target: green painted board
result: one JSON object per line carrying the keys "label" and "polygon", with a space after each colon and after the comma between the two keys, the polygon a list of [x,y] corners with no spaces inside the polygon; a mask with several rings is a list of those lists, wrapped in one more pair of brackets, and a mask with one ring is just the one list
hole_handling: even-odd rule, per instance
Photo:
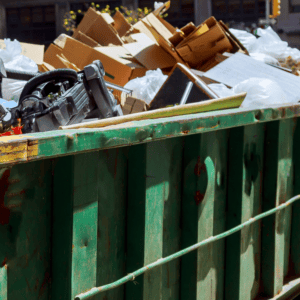
{"label": "green painted board", "polygon": [[[242,164],[243,172],[243,179],[242,183],[243,188],[241,198],[242,202],[241,221],[244,222],[261,213],[262,189],[263,169],[264,133],[264,126],[261,124],[244,127],[244,145],[243,150],[244,156]],[[258,222],[249,227],[245,227],[240,233],[240,261],[239,288],[239,299],[250,300],[254,299],[258,294],[260,286],[261,242],[261,223]]]}
{"label": "green painted board", "polygon": [[[284,202],[293,196],[292,186],[293,182],[292,162],[293,136],[294,121],[291,119],[268,123],[266,127],[266,141],[265,154],[263,202],[262,208],[264,212]],[[288,208],[262,221],[262,279],[263,291],[270,296],[274,296],[281,292],[285,277],[288,273],[290,249],[291,207]]]}
{"label": "green painted board", "polygon": [[[9,217],[7,220],[10,228],[12,247],[7,260],[7,270],[2,269],[0,274],[6,278],[7,283],[5,288],[7,295],[2,299],[39,299],[44,300],[49,299],[50,284],[51,278],[51,243],[50,239],[51,229],[51,163],[48,159],[44,161],[18,165],[6,170],[6,181],[4,205],[9,211]],[[1,188],[4,186],[3,182],[5,175],[1,175]],[[1,223],[4,221],[2,213],[1,215]]]}
{"label": "green painted board", "polygon": [[53,220],[53,244],[52,255],[54,260],[53,269],[52,297],[55,299],[74,299],[75,295],[88,290],[96,285],[97,255],[98,201],[98,174],[99,152],[93,152],[84,154],[62,158],[55,161],[54,176]]}
{"label": "green painted board", "polygon": [[[228,163],[229,164],[228,181],[227,220],[227,229],[230,229],[242,223],[259,214],[261,203],[262,176],[263,172],[264,128],[262,124],[258,124],[240,128],[231,129],[230,136]],[[257,295],[259,290],[260,272],[260,223],[257,223],[243,229],[239,232],[234,234],[226,239],[226,266],[225,289],[225,299],[244,299],[253,300]]]}
{"label": "green painted board", "polygon": [[[182,156],[182,147],[181,140],[177,139],[173,139],[139,146],[131,148],[129,154],[128,208],[127,239],[127,274],[144,265],[155,261],[161,258],[167,253],[174,252],[179,250],[180,222],[179,210],[180,206],[180,193],[178,193],[180,186],[180,163]],[[141,299],[146,300],[167,298],[165,299],[179,299],[179,264],[175,262],[166,266],[157,268],[136,279],[135,282],[131,282],[126,285],[126,295],[127,299]],[[164,277],[169,274],[169,278]]]}
{"label": "green painted board", "polygon": [[[125,275],[126,237],[126,217],[127,185],[127,148],[116,149],[104,150],[99,152],[98,175],[99,176],[98,183],[99,188],[98,199],[98,239],[97,262],[97,286],[107,284],[119,279]],[[122,300],[124,297],[124,286],[100,294],[94,299],[103,300],[107,299],[112,300]]]}
{"label": "green painted board", "polygon": [[[183,213],[182,224],[183,228],[182,239],[182,247],[184,248],[224,231],[225,223],[226,180],[227,158],[227,131],[219,131],[190,137],[185,139],[184,162],[184,174],[183,197],[182,209]],[[181,281],[181,299],[222,299],[223,295],[224,267],[224,241],[220,241],[202,248],[183,257],[181,267],[182,272]]]}

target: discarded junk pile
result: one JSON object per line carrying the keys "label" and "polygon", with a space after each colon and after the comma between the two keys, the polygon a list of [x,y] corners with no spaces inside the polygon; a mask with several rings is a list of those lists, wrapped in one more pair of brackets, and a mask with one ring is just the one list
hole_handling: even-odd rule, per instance
{"label": "discarded junk pile", "polygon": [[212,17],[198,26],[190,22],[182,28],[175,28],[160,16],[170,7],[170,0],[132,26],[118,10],[113,18],[108,14],[97,12],[92,7],[88,10],[72,37],[62,34],[48,48],[44,54],[44,47],[5,40],[6,49],[0,50],[2,86],[2,93],[0,103],[0,136],[5,135],[48,131],[63,128],[98,127],[116,124],[128,121],[179,115],[221,109],[243,107],[257,108],[271,105],[298,102],[300,98],[300,50],[288,47],[271,28],[257,30],[256,36],[241,30],[228,29],[224,23]]}

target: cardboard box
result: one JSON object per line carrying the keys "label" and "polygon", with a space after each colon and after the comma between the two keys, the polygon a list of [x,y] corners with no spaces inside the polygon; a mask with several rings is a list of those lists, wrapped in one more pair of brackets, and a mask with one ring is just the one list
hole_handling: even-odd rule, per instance
{"label": "cardboard box", "polygon": [[[24,43],[20,43],[22,48],[22,52],[21,54],[31,59],[38,65],[42,65],[44,60],[44,53],[45,47],[44,45],[40,45]],[[6,47],[4,40],[0,40],[0,49],[5,49]]]}
{"label": "cardboard box", "polygon": [[176,50],[185,62],[186,62],[192,67],[196,67],[202,64],[209,59],[213,57],[218,53],[229,52],[233,49],[233,47],[228,37],[224,32],[222,26],[218,23],[214,17],[211,17],[198,27],[194,32],[190,34],[188,38],[181,43],[176,47]]}
{"label": "cardboard box", "polygon": [[147,103],[141,100],[131,97],[126,97],[122,102],[121,104],[123,113],[125,115],[137,113],[146,111],[148,110],[148,106]]}
{"label": "cardboard box", "polygon": [[114,20],[107,14],[102,14],[98,12],[92,8],[89,9],[75,31],[74,32],[73,37],[78,36],[79,31],[83,33],[91,38],[97,42],[102,46],[108,46],[109,44],[118,45],[123,45],[123,41],[118,34],[117,30],[112,26]]}
{"label": "cardboard box", "polygon": [[93,48],[77,40],[67,36],[63,48],[59,48],[58,46],[52,44],[47,50],[45,54],[45,61],[56,68],[64,68],[65,66],[57,56],[64,57],[70,62],[80,69],[82,70],[85,66],[96,60],[100,60],[104,67],[106,74],[104,79],[118,85],[123,86],[130,80],[137,77],[144,76],[147,70],[139,64],[133,62],[121,57],[127,55],[126,50],[122,47],[105,47]]}

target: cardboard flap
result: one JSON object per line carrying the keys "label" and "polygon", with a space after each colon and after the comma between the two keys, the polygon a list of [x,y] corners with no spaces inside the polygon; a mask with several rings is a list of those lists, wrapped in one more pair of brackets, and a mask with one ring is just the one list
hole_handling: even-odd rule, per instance
{"label": "cardboard flap", "polygon": [[90,37],[80,31],[78,31],[74,37],[75,38],[78,40],[91,47],[99,47],[102,46]]}
{"label": "cardboard flap", "polygon": [[102,18],[106,21],[107,24],[112,24],[114,23],[114,19],[109,15],[111,14],[105,13],[101,13]]}
{"label": "cardboard flap", "polygon": [[53,44],[51,44],[45,52],[44,61],[45,62],[51,65],[55,68],[57,69],[61,68],[65,68],[65,66],[57,56],[57,55],[61,55],[63,50],[57,46]]}
{"label": "cardboard flap", "polygon": [[143,23],[152,34],[155,38],[158,44],[178,62],[185,64],[185,63],[179,55],[178,55],[170,41],[164,39],[156,30],[146,23]]}
{"label": "cardboard flap", "polygon": [[189,23],[180,29],[183,32],[185,36],[187,36],[196,30],[196,27],[193,22],[191,22]]}
{"label": "cardboard flap", "polygon": [[136,40],[136,43],[127,44],[123,46],[125,48],[143,65],[150,70],[154,70],[158,68],[166,68],[174,66],[177,61],[171,56],[163,49],[154,42],[143,33],[142,33],[132,35],[132,38]]}
{"label": "cardboard flap", "polygon": [[80,31],[85,34],[86,34],[88,30],[92,27],[99,14],[98,15],[97,11],[90,7],[86,13],[85,14],[79,25],[77,27],[73,34],[73,37],[75,37],[78,31]]}
{"label": "cardboard flap", "polygon": [[169,41],[169,40],[173,35],[173,34],[153,13],[152,13],[148,15],[144,18],[148,21],[148,24],[154,28],[165,40]]}
{"label": "cardboard flap", "polygon": [[123,14],[118,11],[117,11],[114,16],[113,18],[114,20],[114,27],[117,31],[120,37],[123,37],[132,27],[127,21],[123,15]]}
{"label": "cardboard flap", "polygon": [[140,21],[133,25],[133,26],[135,29],[139,30],[140,33],[143,33],[147,35],[151,40],[155,42],[157,41],[156,39],[149,28],[146,25],[143,21]]}

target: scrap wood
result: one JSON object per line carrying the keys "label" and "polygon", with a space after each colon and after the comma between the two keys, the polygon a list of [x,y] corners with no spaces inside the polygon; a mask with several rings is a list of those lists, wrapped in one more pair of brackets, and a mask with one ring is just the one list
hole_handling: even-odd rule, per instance
{"label": "scrap wood", "polygon": [[67,126],[62,126],[59,128],[63,130],[66,129],[93,128],[97,128],[109,126],[123,123],[133,121],[137,121],[150,119],[154,119],[177,116],[190,114],[194,114],[198,113],[232,108],[238,108],[246,97],[246,93],[242,93],[231,97],[222,98],[213,100],[209,100],[198,103],[194,103],[168,108],[159,109],[135,114],[131,114],[124,116],[104,119],[97,121],[88,122],[80,124],[76,124]]}

